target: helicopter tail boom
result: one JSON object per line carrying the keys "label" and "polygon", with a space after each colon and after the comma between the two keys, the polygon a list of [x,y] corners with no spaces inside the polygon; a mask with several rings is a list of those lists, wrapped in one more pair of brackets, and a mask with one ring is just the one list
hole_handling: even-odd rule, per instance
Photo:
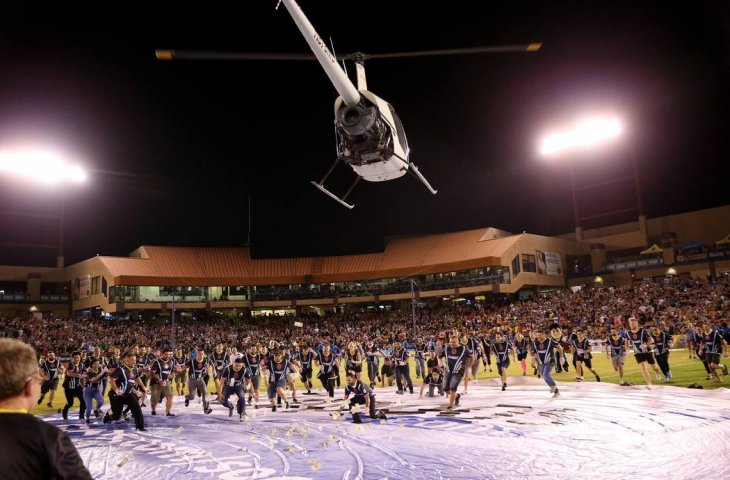
{"label": "helicopter tail boom", "polygon": [[336,58],[330,51],[307,18],[295,0],[282,0],[287,9],[319,62],[335,88],[348,106],[352,106],[357,105],[360,100],[360,95],[357,89],[339,65]]}

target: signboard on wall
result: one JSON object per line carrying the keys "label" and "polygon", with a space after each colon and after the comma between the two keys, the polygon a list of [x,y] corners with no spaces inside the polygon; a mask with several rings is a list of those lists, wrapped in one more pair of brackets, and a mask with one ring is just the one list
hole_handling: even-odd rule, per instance
{"label": "signboard on wall", "polygon": [[74,282],[74,299],[81,299],[88,298],[90,295],[91,280],[90,275],[86,275],[81,277],[76,278]]}
{"label": "signboard on wall", "polygon": [[548,252],[536,251],[536,259],[537,273],[544,275],[562,275],[562,267],[560,254],[555,252]]}

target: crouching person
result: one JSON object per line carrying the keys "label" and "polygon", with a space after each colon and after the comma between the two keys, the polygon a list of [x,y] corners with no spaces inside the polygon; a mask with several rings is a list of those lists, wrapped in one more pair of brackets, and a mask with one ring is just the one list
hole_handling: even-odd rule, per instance
{"label": "crouching person", "polygon": [[423,398],[423,392],[428,385],[428,397],[434,397],[436,389],[438,392],[439,396],[444,396],[443,380],[438,367],[432,368],[431,372],[425,377],[420,390],[419,398]]}
{"label": "crouching person", "polygon": [[[376,412],[375,407],[375,394],[360,380],[356,379],[356,373],[348,371],[346,377],[346,385],[344,395],[344,401],[349,400],[349,405],[352,416],[353,423],[362,423],[360,412],[364,409],[369,416],[374,419],[384,419],[387,417],[380,411]],[[341,405],[340,409],[344,408]]]}

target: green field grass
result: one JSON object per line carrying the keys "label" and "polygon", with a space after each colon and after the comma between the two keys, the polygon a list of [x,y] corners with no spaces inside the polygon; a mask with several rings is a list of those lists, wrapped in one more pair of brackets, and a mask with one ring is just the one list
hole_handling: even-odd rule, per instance
{"label": "green field grass", "polygon": [[[690,384],[697,383],[708,389],[730,386],[730,377],[720,376],[724,383],[718,383],[713,380],[705,380],[706,374],[702,363],[696,359],[689,360],[687,350],[677,351],[670,353],[669,361],[673,379],[669,382],[655,380],[654,372],[650,370],[653,383],[659,385],[669,385],[686,388]],[[618,373],[614,371],[605,354],[593,354],[593,365],[603,382],[619,384]],[[55,413],[66,404],[63,388],[59,385],[52,407],[45,407],[48,400],[48,395],[42,405],[35,407],[33,413],[38,415]],[[625,380],[636,385],[641,385],[645,383],[632,354],[627,359],[625,367]],[[557,374],[553,373],[554,379],[559,382],[571,383],[575,382],[575,372],[571,363],[570,371]],[[496,367],[493,372],[484,371],[484,367],[480,366],[478,380],[497,378]],[[521,376],[521,370],[519,362],[513,362],[508,370],[509,376]],[[420,388],[421,380],[416,378],[415,371],[415,364],[411,360],[410,369],[415,391]],[[584,367],[584,381],[595,381],[594,376]],[[322,387],[315,377],[313,381],[316,391]],[[303,386],[297,376],[296,386],[299,391]],[[209,391],[215,391],[212,379],[209,383]],[[265,391],[266,381],[261,381],[261,391]],[[528,358],[528,376],[532,374]],[[723,363],[730,365],[728,359],[723,358]],[[77,401],[72,411],[79,409]],[[339,389],[335,393],[339,396],[343,391]],[[105,401],[108,409],[108,398],[105,394]],[[362,378],[366,379],[368,374],[364,373]],[[266,400],[263,394],[261,400]]]}

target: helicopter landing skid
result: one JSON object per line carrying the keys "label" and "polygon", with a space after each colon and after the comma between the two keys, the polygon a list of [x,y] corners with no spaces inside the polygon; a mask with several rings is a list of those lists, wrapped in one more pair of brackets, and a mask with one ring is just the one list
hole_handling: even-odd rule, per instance
{"label": "helicopter landing skid", "polygon": [[312,181],[311,180],[311,184],[324,193],[342,205],[349,209],[353,209],[354,205],[346,202],[346,199],[358,183],[361,177],[357,176],[354,182],[343,196],[339,197],[326,188],[324,184],[326,180],[341,160],[341,158],[337,158],[329,170],[320,182]]}
{"label": "helicopter landing skid", "polygon": [[417,166],[411,162],[407,162],[409,163],[409,173],[413,175],[417,179],[434,195],[438,192],[434,189],[427,180],[420,172]]}

